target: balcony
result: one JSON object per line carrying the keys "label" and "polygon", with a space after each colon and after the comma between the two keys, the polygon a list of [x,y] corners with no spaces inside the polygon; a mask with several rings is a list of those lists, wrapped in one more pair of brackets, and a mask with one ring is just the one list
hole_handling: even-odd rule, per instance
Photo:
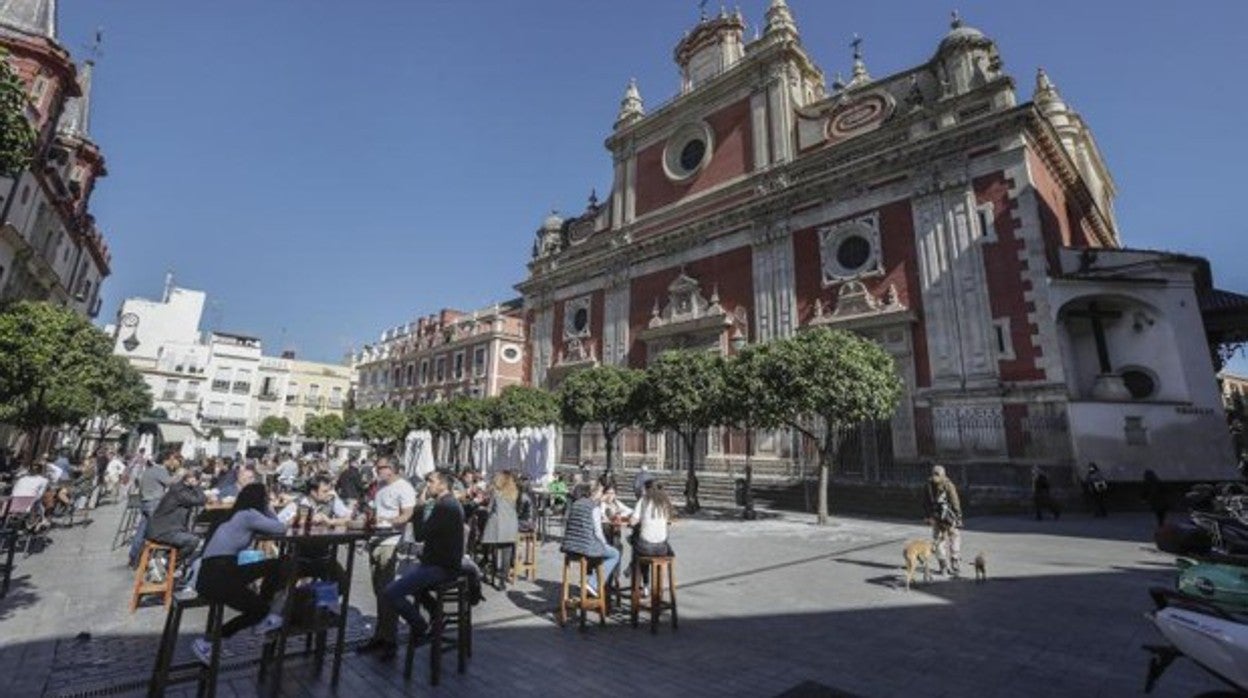
{"label": "balcony", "polygon": [[303,402],[304,406],[309,407],[319,407],[321,404],[321,398],[318,396],[307,396]]}
{"label": "balcony", "polygon": [[246,426],[246,418],[236,418],[216,416],[206,416],[201,419],[202,425],[209,427],[215,426],[222,427],[230,427],[241,428]]}
{"label": "balcony", "polygon": [[211,386],[211,390],[215,392],[229,392],[230,384],[229,380],[213,380]]}
{"label": "balcony", "polygon": [[280,397],[274,393],[264,393],[262,392],[256,396],[258,400],[267,401],[275,401]]}
{"label": "balcony", "polygon": [[295,404],[298,399],[298,395],[292,394],[288,394],[285,398],[285,403],[289,405]]}
{"label": "balcony", "polygon": [[175,401],[177,398],[177,390],[165,390],[162,394],[162,400]]}
{"label": "balcony", "polygon": [[246,394],[250,392],[250,382],[239,382],[237,381],[233,383],[232,389],[234,393],[241,394]]}

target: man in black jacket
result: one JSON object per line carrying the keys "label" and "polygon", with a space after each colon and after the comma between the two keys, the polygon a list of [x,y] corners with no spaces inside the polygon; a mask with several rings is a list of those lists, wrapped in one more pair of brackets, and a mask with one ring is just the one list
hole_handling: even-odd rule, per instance
{"label": "man in black jacket", "polygon": [[335,488],[339,497],[350,505],[362,497],[366,489],[362,475],[354,460],[350,460],[339,474]]}
{"label": "man in black jacket", "polygon": [[428,634],[428,626],[409,597],[414,596],[432,613],[433,598],[429,591],[435,587],[458,576],[461,572],[462,559],[464,554],[464,511],[452,493],[452,477],[447,471],[437,470],[426,476],[425,497],[434,501],[431,513],[419,528],[418,540],[422,540],[424,544],[419,555],[419,565],[388,585],[384,592],[386,598],[398,614],[408,622],[412,633],[422,638]]}
{"label": "man in black jacket", "polygon": [[178,547],[179,565],[189,563],[200,541],[199,537],[190,532],[190,517],[194,511],[206,503],[207,499],[199,487],[198,474],[194,469],[186,469],[179,480],[171,484],[152,514],[147,533],[148,540]]}

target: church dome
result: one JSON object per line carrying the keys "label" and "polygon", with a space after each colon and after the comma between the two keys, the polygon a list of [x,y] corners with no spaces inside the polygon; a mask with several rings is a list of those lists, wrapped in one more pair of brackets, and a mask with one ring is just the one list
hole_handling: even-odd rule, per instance
{"label": "church dome", "polygon": [[548,231],[557,231],[562,227],[563,219],[557,215],[557,213],[552,211],[550,215],[543,221],[542,229]]}
{"label": "church dome", "polygon": [[942,41],[939,48],[939,54],[964,46],[984,46],[991,45],[992,41],[980,30],[965,24],[957,13],[954,13],[949,32]]}

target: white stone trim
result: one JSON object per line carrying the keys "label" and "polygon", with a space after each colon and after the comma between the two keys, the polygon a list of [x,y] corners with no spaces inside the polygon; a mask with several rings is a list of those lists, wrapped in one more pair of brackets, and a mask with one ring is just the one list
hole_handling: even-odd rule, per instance
{"label": "white stone trim", "polygon": [[604,307],[602,364],[607,365],[626,366],[630,340],[629,333],[629,321],[631,285],[626,281],[615,286],[608,288],[604,294]]}
{"label": "white stone trim", "polygon": [[1033,180],[1025,150],[1012,150],[1013,162],[1002,169],[1004,176],[1012,185],[1008,192],[1009,200],[1014,203],[1012,210],[1015,237],[1023,244],[1018,258],[1028,266],[1020,272],[1023,279],[1030,282],[1031,288],[1023,292],[1023,301],[1034,309],[1026,314],[1032,346],[1040,351],[1035,360],[1036,367],[1044,372],[1046,382],[1065,383],[1065,369],[1063,365],[1055,312],[1051,304],[1047,274],[1048,263],[1039,214],[1039,199],[1032,184]]}
{"label": "white stone trim", "polygon": [[[592,314],[592,294],[586,294],[563,302],[563,324],[562,335],[564,340],[575,338],[587,338],[591,336],[593,319]],[[575,328],[575,316],[584,309],[586,320],[584,327],[580,329]]]}

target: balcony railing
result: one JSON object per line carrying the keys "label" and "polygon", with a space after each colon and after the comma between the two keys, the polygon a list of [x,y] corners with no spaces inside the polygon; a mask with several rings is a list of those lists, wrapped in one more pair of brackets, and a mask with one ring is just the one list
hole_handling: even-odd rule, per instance
{"label": "balcony railing", "polygon": [[233,392],[236,393],[245,394],[250,392],[250,382],[239,382],[237,381],[233,383]]}
{"label": "balcony railing", "polygon": [[257,399],[267,401],[275,401],[280,397],[274,393],[260,393],[257,397]]}
{"label": "balcony railing", "polygon": [[215,392],[229,392],[230,384],[229,380],[213,380],[212,382],[211,389]]}
{"label": "balcony railing", "polygon": [[246,418],[237,418],[214,416],[206,416],[201,419],[201,423],[206,426],[235,427],[246,427]]}

